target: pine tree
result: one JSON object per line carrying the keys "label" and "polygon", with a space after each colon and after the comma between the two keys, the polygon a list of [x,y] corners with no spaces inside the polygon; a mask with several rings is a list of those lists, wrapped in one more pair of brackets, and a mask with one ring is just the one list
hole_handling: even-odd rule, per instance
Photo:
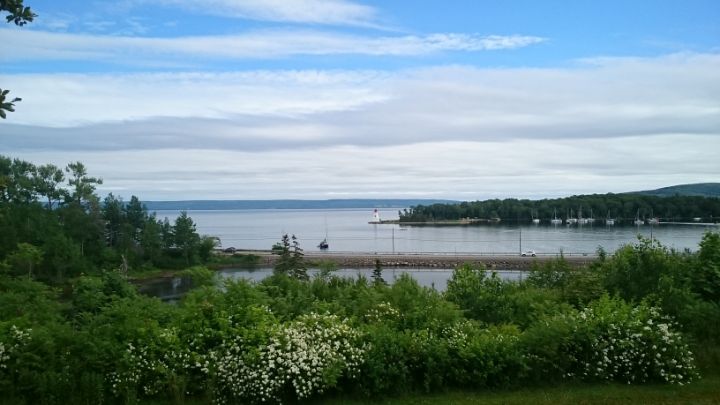
{"label": "pine tree", "polygon": [[295,235],[292,235],[291,262],[290,270],[289,275],[294,278],[301,280],[308,280],[309,278],[306,266],[304,262],[304,256],[303,249],[300,248],[299,243]]}
{"label": "pine tree", "polygon": [[378,285],[383,284],[383,285],[387,284],[383,278],[382,275],[382,268],[381,263],[379,259],[376,259],[375,263],[375,267],[373,271],[372,276],[373,279],[375,284]]}

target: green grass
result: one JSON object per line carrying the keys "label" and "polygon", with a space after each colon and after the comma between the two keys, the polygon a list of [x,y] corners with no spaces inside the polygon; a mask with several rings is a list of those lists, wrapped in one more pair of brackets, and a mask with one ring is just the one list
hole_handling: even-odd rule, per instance
{"label": "green grass", "polygon": [[720,376],[714,375],[684,386],[654,385],[633,386],[617,384],[570,385],[547,388],[530,388],[511,391],[456,391],[434,394],[414,394],[391,398],[367,400],[357,399],[329,399],[313,402],[318,405],[350,405],[373,404],[401,405],[420,404],[434,405],[449,404],[529,404],[533,405],[592,404],[720,404]]}
{"label": "green grass", "polygon": [[[712,375],[684,386],[670,385],[648,385],[634,386],[618,384],[576,384],[542,388],[538,387],[507,391],[456,391],[432,394],[410,394],[381,399],[329,398],[311,401],[312,405],[414,405],[418,404],[433,405],[473,405],[477,404],[488,405],[527,405],[554,405],[631,404],[665,405],[670,404],[720,404],[720,375]],[[154,400],[143,400],[141,404],[170,405],[172,401]],[[190,398],[184,401],[184,405],[198,405],[207,403],[201,400]]]}

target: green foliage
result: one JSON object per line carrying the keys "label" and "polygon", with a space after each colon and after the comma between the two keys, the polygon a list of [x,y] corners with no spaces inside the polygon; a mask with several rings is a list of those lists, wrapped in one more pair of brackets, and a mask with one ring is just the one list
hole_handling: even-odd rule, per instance
{"label": "green foliage", "polygon": [[659,309],[643,304],[633,306],[618,298],[611,298],[606,295],[581,311],[572,310],[546,319],[530,327],[522,338],[522,344],[527,351],[532,378],[539,381],[581,378],[585,380],[614,380],[630,384],[651,381],[658,381],[683,384],[697,378],[693,355],[681,334],[677,332],[673,323],[668,317],[662,315]]}
{"label": "green foliage", "polygon": [[[526,282],[534,287],[542,289],[551,289],[557,291],[560,295],[563,301],[571,304],[580,307],[600,297],[605,290],[602,288],[602,274],[597,270],[593,268],[572,268],[563,256],[540,264],[536,262],[533,264]],[[605,259],[601,256],[598,262],[603,263]]]}
{"label": "green foliage", "polygon": [[[0,156],[0,260],[15,267],[16,272],[32,273],[35,278],[61,283],[67,278],[89,273],[99,274],[98,268],[122,268],[130,270],[147,266],[177,268],[210,261],[218,239],[198,235],[191,217],[182,214],[173,226],[166,220],[161,221],[150,215],[135,195],[127,203],[110,193],[102,202],[93,192],[101,180],[89,176],[84,165],[78,162],[68,164],[65,170],[70,174],[66,180],[62,170],[52,164],[37,166],[25,161]],[[27,249],[30,244],[42,252],[40,260]],[[23,247],[19,252],[17,246]]]}
{"label": "green foliage", "polygon": [[15,112],[14,107],[16,102],[22,101],[22,99],[17,97],[10,99],[6,98],[10,90],[4,90],[0,88],[0,118],[6,119],[6,112]]}
{"label": "green foliage", "polygon": [[27,243],[19,243],[17,246],[17,250],[9,255],[7,259],[9,263],[14,264],[15,268],[21,272],[26,270],[28,279],[33,277],[33,267],[40,263],[43,257],[43,251],[37,247]]}
{"label": "green foliage", "polygon": [[720,233],[714,232],[707,232],[700,243],[700,250],[698,256],[698,260],[692,272],[693,284],[694,290],[698,292],[702,298],[708,301],[720,302]]}
{"label": "green foliage", "polygon": [[285,275],[300,280],[309,280],[309,278],[303,256],[303,252],[295,235],[290,238],[286,233],[281,237],[281,241],[273,246],[273,253],[279,256],[274,267],[274,273],[277,275]]}
{"label": "green foliage", "polygon": [[382,275],[382,267],[381,263],[379,259],[375,259],[375,266],[373,270],[372,276],[373,282],[377,285],[383,284],[387,284],[383,278]]}
{"label": "green foliage", "polygon": [[557,214],[561,217],[568,216],[571,210],[577,211],[581,209],[583,213],[593,212],[596,218],[608,216],[630,224],[637,214],[644,218],[652,215],[661,217],[666,220],[689,221],[696,217],[708,219],[720,217],[720,198],[676,195],[665,197],[631,194],[593,194],[554,199],[533,200],[499,199],[451,204],[435,204],[427,206],[419,205],[400,212],[400,222],[419,222],[437,220],[456,220],[464,218],[477,218],[488,219],[499,218],[505,221],[528,221],[533,217],[548,221]]}
{"label": "green foliage", "polygon": [[560,299],[560,295],[550,290],[503,281],[492,271],[488,277],[486,269],[465,264],[455,269],[448,285],[445,295],[447,300],[456,304],[465,312],[466,317],[490,324],[514,323],[523,327],[528,325],[543,314],[550,313],[560,310],[563,306]]}
{"label": "green foliage", "polygon": [[[342,278],[328,272],[311,280],[298,276],[304,267],[301,249],[286,236],[281,243],[279,265],[274,275],[258,283],[230,279],[217,287],[211,270],[196,266],[183,272],[195,280],[196,287],[174,306],[139,294],[118,270],[99,271],[99,259],[115,264],[119,254],[136,252],[139,259],[152,247],[160,260],[174,252],[182,263],[186,258],[173,238],[175,227],[146,214],[138,200],[129,209],[110,196],[106,207],[65,203],[50,211],[40,201],[22,202],[27,189],[15,181],[0,206],[0,240],[13,244],[0,246],[6,272],[0,275],[0,397],[12,403],[105,403],[159,400],[231,403],[278,402],[292,403],[330,393],[364,394],[372,397],[406,391],[434,392],[451,388],[495,388],[566,381],[615,381],[634,384],[649,382],[683,384],[697,378],[695,359],[688,342],[702,349],[702,370],[716,370],[720,315],[714,276],[720,245],[715,234],[706,234],[698,254],[677,253],[643,240],[593,263],[588,269],[570,270],[562,259],[535,268],[526,282],[505,282],[484,269],[465,265],[456,269],[444,294],[422,286],[405,273],[391,286],[364,277]],[[43,249],[42,259],[36,262],[38,279],[53,281],[49,273],[65,258],[73,263],[61,270],[74,277],[59,290],[27,277],[25,263],[16,261],[19,242]],[[91,237],[68,232],[58,220],[59,216],[93,230],[96,219],[102,218],[100,232]],[[114,247],[107,242],[108,229],[117,230]],[[152,244],[142,237],[146,229],[155,229]],[[29,173],[21,164],[8,173],[16,173]],[[16,278],[9,274],[14,265],[23,271]],[[14,162],[0,159],[0,167],[14,167]],[[76,265],[89,269],[86,275],[79,274]],[[47,233],[33,231],[35,222]]]}
{"label": "green foliage", "polygon": [[212,286],[216,284],[215,278],[216,274],[212,271],[205,267],[201,266],[196,266],[183,270],[179,276],[191,278],[193,286],[197,287],[206,286]]}
{"label": "green foliage", "polygon": [[7,23],[11,22],[19,26],[23,26],[28,22],[32,22],[37,15],[33,13],[30,7],[23,6],[23,0],[0,0],[0,11],[9,13],[6,17]]}
{"label": "green foliage", "polygon": [[681,282],[683,267],[683,255],[669,251],[657,242],[652,242],[648,239],[640,238],[638,243],[634,245],[627,245],[617,250],[610,259],[606,260],[601,267],[604,277],[605,285],[608,290],[619,295],[628,300],[639,300],[657,292],[663,278],[671,278],[676,282]]}

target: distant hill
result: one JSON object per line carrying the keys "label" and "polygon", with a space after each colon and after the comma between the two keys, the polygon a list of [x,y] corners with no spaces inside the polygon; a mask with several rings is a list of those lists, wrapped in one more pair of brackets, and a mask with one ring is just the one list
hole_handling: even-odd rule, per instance
{"label": "distant hill", "polygon": [[332,199],[328,200],[199,200],[177,201],[148,201],[144,202],[149,211],[168,210],[232,210],[255,209],[336,209],[359,208],[407,208],[418,205],[429,205],[437,203],[458,203],[458,201],[429,199]]}
{"label": "distant hill", "polygon": [[697,183],[693,184],[687,184],[665,187],[654,190],[639,191],[628,193],[631,194],[637,194],[657,196],[663,197],[676,195],[689,196],[720,197],[720,183]]}

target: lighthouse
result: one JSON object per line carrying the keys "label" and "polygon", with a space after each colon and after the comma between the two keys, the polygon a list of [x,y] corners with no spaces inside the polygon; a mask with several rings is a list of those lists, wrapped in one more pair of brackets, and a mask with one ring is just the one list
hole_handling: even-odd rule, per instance
{"label": "lighthouse", "polygon": [[378,210],[376,209],[375,208],[373,214],[373,218],[372,222],[376,223],[380,223],[381,221],[380,214]]}

